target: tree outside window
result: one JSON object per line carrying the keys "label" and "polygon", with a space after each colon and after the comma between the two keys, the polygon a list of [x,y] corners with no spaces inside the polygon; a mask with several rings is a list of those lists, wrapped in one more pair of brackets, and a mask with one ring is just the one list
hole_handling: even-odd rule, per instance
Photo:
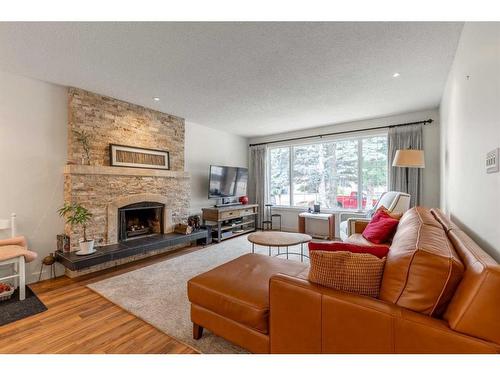
{"label": "tree outside window", "polygon": [[274,148],[269,151],[270,159],[270,176],[269,191],[272,204],[283,206],[288,206],[291,204],[290,197],[290,182],[289,178],[290,156],[290,147],[285,147],[281,148]]}
{"label": "tree outside window", "polygon": [[374,205],[381,193],[387,190],[387,136],[355,138],[342,140],[301,145],[276,147],[269,150],[269,188],[270,202],[276,205],[287,206],[308,207],[318,202],[323,208],[342,209],[369,209]]}

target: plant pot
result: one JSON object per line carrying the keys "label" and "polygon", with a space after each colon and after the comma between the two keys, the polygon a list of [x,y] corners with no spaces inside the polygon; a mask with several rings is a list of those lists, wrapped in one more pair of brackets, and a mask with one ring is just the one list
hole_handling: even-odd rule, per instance
{"label": "plant pot", "polygon": [[80,251],[79,251],[75,254],[80,255],[86,255],[94,253],[96,251],[94,248],[94,240],[89,240],[85,241],[80,241],[79,243]]}

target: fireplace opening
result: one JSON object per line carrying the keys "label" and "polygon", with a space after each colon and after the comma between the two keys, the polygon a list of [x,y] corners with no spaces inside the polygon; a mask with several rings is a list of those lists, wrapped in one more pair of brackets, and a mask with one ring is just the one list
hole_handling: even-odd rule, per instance
{"label": "fireplace opening", "polygon": [[163,234],[164,220],[163,216],[165,205],[157,202],[139,202],[119,208],[118,213],[119,228],[118,229],[119,236],[118,241],[124,241],[157,234]]}

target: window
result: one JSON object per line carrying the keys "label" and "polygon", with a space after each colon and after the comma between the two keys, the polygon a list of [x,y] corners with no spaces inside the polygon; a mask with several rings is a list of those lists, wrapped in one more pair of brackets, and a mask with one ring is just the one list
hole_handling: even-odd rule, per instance
{"label": "window", "polygon": [[290,194],[290,147],[286,147],[282,148],[272,148],[269,153],[271,162],[270,167],[270,185],[269,189],[273,204],[285,206],[291,205]]}
{"label": "window", "polygon": [[387,137],[378,137],[364,138],[362,141],[362,188],[363,197],[361,209],[371,209],[376,203],[381,194],[385,191],[387,191],[387,158],[388,152]]}
{"label": "window", "polygon": [[387,190],[387,135],[378,135],[310,144],[274,147],[269,149],[269,194],[270,202],[276,205],[285,206],[308,207],[318,202],[324,208],[362,209],[364,210],[372,208],[382,193]]}

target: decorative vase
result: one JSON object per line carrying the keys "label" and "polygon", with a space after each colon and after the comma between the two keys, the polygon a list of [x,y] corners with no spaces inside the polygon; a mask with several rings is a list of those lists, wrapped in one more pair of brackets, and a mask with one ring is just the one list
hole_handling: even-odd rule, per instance
{"label": "decorative vase", "polygon": [[86,255],[91,254],[95,252],[94,245],[95,240],[88,240],[86,241],[80,241],[79,243],[80,251],[77,252],[77,255]]}
{"label": "decorative vase", "polygon": [[249,202],[249,200],[247,196],[242,196],[239,198],[239,202],[244,205],[248,204]]}

